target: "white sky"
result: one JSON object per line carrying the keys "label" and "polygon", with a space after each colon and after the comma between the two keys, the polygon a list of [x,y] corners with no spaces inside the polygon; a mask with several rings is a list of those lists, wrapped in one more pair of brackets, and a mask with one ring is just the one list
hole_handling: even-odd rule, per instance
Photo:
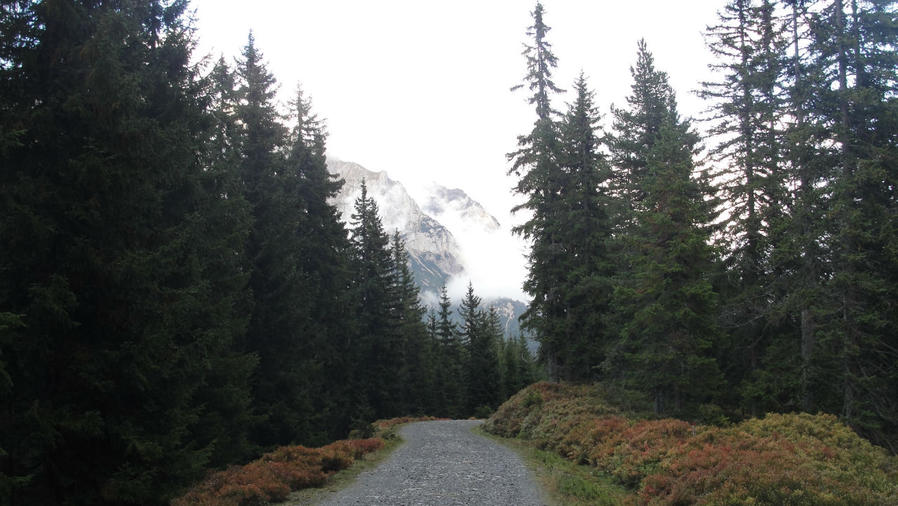
{"label": "white sky", "polygon": [[[281,84],[281,100],[290,100],[299,81],[313,101],[314,110],[328,122],[328,151],[331,156],[358,163],[373,171],[386,170],[392,178],[412,186],[434,181],[448,187],[462,188],[506,225],[521,218],[510,218],[508,211],[516,202],[509,191],[515,180],[505,175],[509,165],[504,154],[515,149],[517,135],[530,131],[533,116],[524,91],[510,92],[526,72],[522,50],[535,1],[511,0],[457,0],[451,3],[422,0],[253,0],[193,0],[200,43],[199,54],[224,55],[231,63],[240,52],[251,28],[270,70]],[[629,68],[635,61],[637,39],[645,38],[659,69],[667,71],[678,94],[681,115],[698,116],[703,104],[691,93],[708,74],[709,55],[704,46],[702,29],[716,21],[716,10],[723,6],[724,0],[582,0],[544,0],[545,20],[552,29],[548,37],[559,60],[555,83],[567,90],[582,68],[588,77],[607,125],[609,103],[623,105],[630,86]],[[510,258],[507,276],[523,278],[523,260]]]}

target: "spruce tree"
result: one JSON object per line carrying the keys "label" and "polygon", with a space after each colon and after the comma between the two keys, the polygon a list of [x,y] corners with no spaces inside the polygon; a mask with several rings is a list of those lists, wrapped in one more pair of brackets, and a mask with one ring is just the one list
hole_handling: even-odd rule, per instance
{"label": "spruce tree", "polygon": [[452,303],[448,296],[445,285],[441,289],[437,316],[434,319],[434,330],[437,342],[436,363],[437,372],[436,386],[438,394],[437,405],[437,416],[459,417],[463,415],[466,407],[466,401],[464,385],[465,371],[465,351],[462,345],[456,323],[451,319],[451,311]]}
{"label": "spruce tree", "polygon": [[464,380],[466,389],[467,413],[474,413],[487,409],[494,409],[497,405],[500,386],[498,348],[498,340],[502,334],[498,322],[498,317],[494,310],[486,312],[481,306],[481,298],[474,294],[473,285],[469,283],[466,293],[460,304],[459,313],[462,319],[461,335],[463,344],[467,349]]}
{"label": "spruce tree", "polygon": [[298,375],[308,400],[308,409],[302,416],[308,429],[302,442],[322,444],[345,435],[348,429],[352,400],[347,372],[353,366],[347,362],[350,351],[347,336],[351,331],[345,309],[351,306],[351,293],[348,289],[350,274],[350,253],[346,228],[339,218],[339,211],[327,201],[336,195],[343,183],[328,172],[326,164],[326,134],[324,124],[312,111],[311,99],[305,97],[299,85],[296,95],[291,104],[294,125],[288,139],[289,145],[284,172],[289,198],[286,205],[299,216],[294,234],[296,241],[297,296],[290,302],[294,305],[309,308],[303,312],[302,333],[306,343],[303,352],[305,358]]}
{"label": "spruce tree", "polygon": [[545,10],[539,1],[532,12],[533,24],[526,33],[533,41],[524,50],[528,71],[523,84],[512,89],[526,87],[532,92],[528,102],[535,107],[536,119],[531,133],[518,137],[518,150],[507,155],[513,163],[509,173],[520,177],[513,190],[525,198],[525,202],[512,211],[526,210],[532,214],[523,225],[516,227],[513,231],[531,242],[528,276],[523,288],[532,298],[529,308],[522,317],[524,327],[534,332],[541,344],[540,352],[549,369],[550,377],[557,379],[561,374],[562,351],[565,347],[564,302],[559,287],[564,276],[565,253],[560,246],[555,225],[561,211],[560,190],[562,184],[562,172],[559,166],[559,135],[556,117],[551,101],[553,95],[561,91],[552,81],[552,72],[558,62],[546,37],[550,29],[543,20]]}
{"label": "spruce tree", "polygon": [[309,417],[316,412],[313,405],[316,385],[320,384],[320,364],[311,361],[312,337],[306,332],[311,309],[305,296],[300,267],[300,247],[298,233],[307,217],[300,211],[304,206],[298,193],[297,173],[288,169],[284,154],[288,139],[287,129],[283,126],[275,105],[276,81],[266,67],[263,57],[250,33],[237,65],[238,78],[236,116],[241,127],[239,138],[240,172],[243,194],[252,209],[252,227],[246,247],[252,266],[250,281],[253,297],[253,311],[243,343],[245,349],[259,356],[259,364],[254,379],[253,401],[260,422],[252,428],[253,441],[263,447],[307,440],[315,427]]}
{"label": "spruce tree", "polygon": [[594,94],[588,89],[585,77],[581,74],[573,86],[577,96],[560,124],[561,146],[561,166],[565,179],[560,189],[560,212],[552,226],[557,232],[557,244],[565,253],[563,278],[556,288],[560,290],[564,305],[563,335],[565,341],[561,349],[562,377],[571,380],[589,380],[595,378],[604,359],[605,349],[615,338],[613,329],[609,326],[610,303],[613,287],[612,277],[615,265],[610,247],[612,238],[614,216],[623,209],[610,193],[611,169],[600,149],[600,135],[597,130],[600,117],[594,106]]}
{"label": "spruce tree", "polygon": [[617,136],[614,140],[618,159],[640,162],[630,165],[625,178],[627,193],[637,197],[627,239],[627,267],[614,295],[623,323],[620,339],[612,351],[606,365],[609,370],[616,370],[628,384],[653,395],[656,413],[681,412],[706,399],[717,385],[719,372],[709,350],[719,334],[716,328],[716,295],[707,276],[714,264],[707,225],[711,220],[702,182],[695,179],[693,157],[698,139],[686,122],[678,116],[674,94],[668,83],[666,74],[655,69],[652,56],[640,41],[637,67],[633,71],[633,93],[628,99],[632,109],[617,112]]}
{"label": "spruce tree", "polygon": [[787,94],[784,139],[784,162],[788,170],[790,186],[794,188],[791,198],[787,228],[789,238],[774,255],[791,267],[792,276],[783,276],[782,282],[788,283],[786,307],[797,314],[800,335],[799,344],[800,365],[798,372],[798,391],[801,409],[810,412],[816,412],[820,368],[816,367],[817,329],[826,299],[824,290],[829,257],[825,223],[823,216],[829,200],[826,182],[829,175],[825,144],[825,131],[813,120],[815,105],[810,99],[814,88],[811,84],[819,80],[819,69],[809,61],[805,47],[810,35],[808,23],[808,2],[801,0],[790,0],[787,20],[790,46],[786,68]]}
{"label": "spruce tree", "polygon": [[220,335],[210,334],[210,344],[219,348],[208,356],[210,376],[198,394],[198,401],[209,408],[203,415],[194,436],[196,440],[214,446],[209,465],[221,466],[249,457],[253,449],[247,438],[247,431],[257,420],[251,413],[250,379],[257,363],[257,358],[239,351],[238,346],[245,334],[252,308],[252,295],[248,289],[250,265],[244,249],[251,229],[251,214],[249,204],[243,197],[239,172],[239,153],[235,146],[237,130],[233,113],[236,101],[232,72],[221,58],[207,79],[206,108],[211,119],[202,155],[203,170],[199,181],[203,189],[201,207],[191,216],[194,228],[190,235],[201,249],[197,253],[206,260],[202,276],[209,284],[213,298],[204,302],[214,312],[207,324],[221,327]]}
{"label": "spruce tree", "polygon": [[831,202],[825,214],[831,246],[832,270],[826,287],[830,297],[826,313],[820,322],[819,357],[817,361],[826,371],[820,377],[834,379],[821,394],[819,408],[838,413],[864,435],[894,450],[898,448],[896,392],[896,312],[888,301],[895,300],[896,261],[889,252],[895,249],[895,201],[893,189],[897,180],[895,134],[896,130],[894,90],[897,82],[895,56],[898,40],[893,28],[896,18],[893,2],[882,1],[832,0],[810,19],[813,37],[811,65],[822,78],[812,92],[819,107],[815,122],[829,133],[829,149]]}
{"label": "spruce tree", "polygon": [[[236,306],[244,298],[245,282],[229,260],[220,265],[216,259],[241,253],[234,250],[244,232],[237,203],[234,222],[218,221],[227,213],[203,170],[209,118],[203,109],[203,86],[195,67],[189,65],[192,42],[184,17],[185,2],[144,2],[122,4],[54,2],[23,2],[4,5],[2,47],[2,140],[0,144],[0,229],[4,239],[0,254],[0,312],[3,316],[2,358],[10,389],[1,388],[5,408],[0,423],[5,488],[2,502],[20,504],[165,504],[183,486],[199,477],[211,459],[228,458],[211,444],[216,435],[235,428],[225,417],[244,418],[247,395],[244,381],[252,363],[231,349],[231,340],[241,333],[242,319]],[[219,403],[206,403],[214,392],[231,397]],[[221,237],[197,235],[210,225]],[[239,429],[227,442],[240,444]]]}
{"label": "spruce tree", "polygon": [[[712,66],[721,76],[720,81],[703,83],[702,96],[713,101],[711,110],[713,121],[711,134],[722,140],[712,152],[716,161],[726,166],[716,176],[724,182],[728,220],[725,234],[729,243],[735,245],[728,257],[731,291],[727,293],[726,324],[731,330],[731,344],[728,375],[735,384],[741,382],[741,391],[750,412],[777,407],[776,400],[765,395],[768,379],[764,371],[783,359],[794,360],[798,356],[789,349],[798,344],[794,337],[795,327],[779,316],[784,310],[786,284],[776,282],[789,273],[784,255],[773,256],[783,247],[788,227],[787,211],[790,203],[785,190],[787,175],[782,158],[784,140],[781,126],[785,112],[781,85],[784,75],[783,61],[786,40],[782,35],[782,25],[774,18],[774,4],[768,1],[732,0],[720,14],[720,24],[709,28],[709,48],[719,61]],[[788,364],[775,380],[782,382],[782,375],[796,369]],[[788,397],[797,399],[796,392]]]}
{"label": "spruce tree", "polygon": [[355,202],[355,211],[352,216],[351,239],[353,254],[353,287],[358,338],[353,351],[356,358],[354,386],[359,406],[372,417],[398,416],[399,399],[395,377],[400,362],[396,360],[399,352],[399,323],[396,306],[398,299],[396,273],[387,235],[384,231],[376,202],[367,194],[367,186],[363,180],[360,195]]}
{"label": "spruce tree", "polygon": [[402,412],[409,414],[425,414],[434,403],[434,351],[424,319],[425,310],[420,301],[418,288],[410,269],[408,253],[402,239],[397,230],[393,235],[391,248],[398,289],[399,329],[399,352],[402,358],[402,366],[400,372],[396,377],[402,390]]}

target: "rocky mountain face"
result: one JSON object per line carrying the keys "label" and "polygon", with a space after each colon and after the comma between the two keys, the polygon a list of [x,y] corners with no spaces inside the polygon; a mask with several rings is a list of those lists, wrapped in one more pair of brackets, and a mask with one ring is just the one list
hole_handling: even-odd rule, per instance
{"label": "rocky mountain face", "polygon": [[[411,267],[426,302],[435,302],[440,288],[456,276],[463,276],[465,272],[465,258],[455,234],[486,234],[499,232],[500,224],[482,205],[472,199],[463,190],[446,188],[435,184],[427,187],[416,201],[401,183],[388,177],[387,173],[371,171],[356,163],[328,158],[327,163],[330,171],[344,179],[345,183],[341,191],[331,202],[340,210],[344,223],[351,224],[354,204],[361,193],[361,181],[365,181],[368,193],[377,203],[385,231],[391,234],[396,229],[404,239],[410,258]],[[507,335],[516,335],[520,332],[518,318],[526,309],[526,303],[508,298],[484,299],[484,305],[497,307]]]}
{"label": "rocky mountain face", "polygon": [[479,203],[470,198],[463,190],[446,188],[439,185],[433,184],[427,190],[429,194],[425,198],[425,202],[423,206],[424,211],[441,222],[450,221],[454,222],[458,231],[462,232],[474,229],[478,229],[485,232],[498,232],[500,228],[498,220],[493,216]]}
{"label": "rocky mountain face", "polygon": [[524,302],[504,297],[500,298],[484,300],[485,305],[495,307],[504,324],[504,333],[508,336],[515,336],[521,333],[520,325],[518,319],[526,310],[527,306]]}
{"label": "rocky mountain face", "polygon": [[351,224],[355,201],[361,195],[361,181],[365,180],[368,193],[377,203],[385,231],[390,235],[396,229],[404,239],[410,257],[412,270],[422,291],[436,292],[454,275],[460,274],[463,270],[460,248],[451,232],[435,219],[424,213],[402,184],[389,178],[386,172],[373,172],[358,164],[328,158],[327,163],[330,171],[344,179],[345,183],[341,191],[332,202],[340,210],[344,223]]}

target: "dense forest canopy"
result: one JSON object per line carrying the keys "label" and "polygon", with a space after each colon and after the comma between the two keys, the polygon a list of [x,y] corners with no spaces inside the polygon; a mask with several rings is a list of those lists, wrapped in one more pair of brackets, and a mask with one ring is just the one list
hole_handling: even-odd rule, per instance
{"label": "dense forest canopy", "polygon": [[[280,444],[322,444],[381,417],[414,414],[461,417],[485,413],[540,375],[521,339],[504,340],[497,317],[469,287],[455,321],[445,289],[435,309],[422,307],[401,236],[383,228],[377,204],[363,191],[349,224],[327,203],[343,183],[326,172],[326,129],[300,86],[286,116],[275,99],[277,83],[251,33],[237,60],[195,65],[187,1],[0,0],[0,504],[164,504],[209,469],[240,462]],[[563,112],[546,9],[537,3],[526,37],[524,91],[536,120],[508,158],[529,219],[516,230],[532,242],[525,290],[533,297],[523,323],[539,339],[541,359],[552,379],[622,386],[651,401],[656,413],[720,423],[767,412],[832,412],[877,444],[898,451],[898,88],[896,2],[881,0],[729,0],[707,34],[717,80],[698,84],[709,105],[704,140],[692,119],[679,116],[675,92],[645,43],[636,46],[627,103],[602,117],[586,76],[576,79]]]}

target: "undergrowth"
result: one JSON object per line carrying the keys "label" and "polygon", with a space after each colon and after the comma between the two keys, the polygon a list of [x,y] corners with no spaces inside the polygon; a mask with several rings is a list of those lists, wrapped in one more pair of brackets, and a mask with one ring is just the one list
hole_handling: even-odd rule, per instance
{"label": "undergrowth", "polygon": [[860,437],[830,414],[771,414],[762,419],[751,419],[727,428],[699,425],[676,419],[646,420],[621,408],[609,391],[599,386],[574,386],[541,382],[524,389],[500,407],[484,425],[484,430],[500,436],[525,440],[542,449],[552,451],[572,462],[589,466],[631,491],[628,502],[643,504],[790,504],[801,505],[850,504],[898,504],[898,460]]}
{"label": "undergrowth", "polygon": [[431,417],[403,417],[373,422],[365,431],[374,437],[341,440],[319,448],[309,448],[302,446],[287,446],[281,447],[243,466],[232,466],[224,470],[212,472],[202,481],[195,485],[183,495],[172,502],[172,506],[252,506],[285,501],[293,491],[323,486],[332,475],[351,466],[359,459],[384,447],[385,441],[395,438],[396,427],[408,422],[435,420]]}
{"label": "undergrowth", "polygon": [[525,461],[547,494],[548,504],[553,505],[576,506],[616,506],[626,502],[629,491],[593,467],[579,465],[551,451],[541,450],[524,440],[503,438],[481,431],[480,432],[515,450]]}

